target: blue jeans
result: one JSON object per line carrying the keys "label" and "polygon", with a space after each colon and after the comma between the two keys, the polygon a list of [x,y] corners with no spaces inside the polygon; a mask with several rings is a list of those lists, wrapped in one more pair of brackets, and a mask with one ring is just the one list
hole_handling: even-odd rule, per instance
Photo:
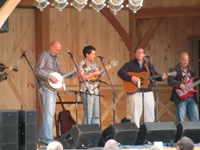
{"label": "blue jeans", "polygon": [[81,96],[83,104],[84,110],[84,114],[82,123],[85,124],[99,124],[99,117],[100,113],[99,109],[100,111],[99,106],[99,96],[96,96],[87,94],[87,97],[86,94],[81,94]]}
{"label": "blue jeans", "polygon": [[57,91],[52,91],[45,87],[44,86],[44,91],[42,91],[43,105],[43,118],[42,123],[39,128],[38,139],[38,141],[40,141],[44,143],[48,144],[54,140],[54,139],[52,135],[53,119],[55,112],[56,103]]}
{"label": "blue jeans", "polygon": [[192,98],[188,98],[186,99],[185,100],[181,102],[176,104],[176,114],[177,122],[179,125],[180,121],[186,121],[186,114],[188,118],[191,121],[199,121],[199,115],[196,101]]}

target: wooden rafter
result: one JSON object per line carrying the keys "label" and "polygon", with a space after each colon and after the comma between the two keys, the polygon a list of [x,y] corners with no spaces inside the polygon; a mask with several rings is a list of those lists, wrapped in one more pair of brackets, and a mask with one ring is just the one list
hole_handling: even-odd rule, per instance
{"label": "wooden rafter", "polygon": [[144,8],[143,10],[143,8],[136,13],[136,19],[155,18],[166,17],[171,17],[188,16],[193,16],[200,15],[200,6],[191,6],[185,7],[179,6],[181,7],[169,7],[153,8]]}
{"label": "wooden rafter", "polygon": [[3,23],[4,23],[11,13],[15,8],[21,0],[7,0],[4,4],[0,9],[0,27],[2,27]]}
{"label": "wooden rafter", "polygon": [[163,18],[157,18],[155,19],[154,19],[148,30],[145,35],[141,42],[140,42],[138,47],[146,48],[147,45],[155,32],[160,23],[162,19]]}
{"label": "wooden rafter", "polygon": [[132,48],[131,39],[125,30],[121,25],[114,15],[111,13],[109,9],[105,9],[101,10],[101,12],[107,20],[108,20],[118,33],[124,42],[126,46],[128,49],[129,50],[133,49]]}

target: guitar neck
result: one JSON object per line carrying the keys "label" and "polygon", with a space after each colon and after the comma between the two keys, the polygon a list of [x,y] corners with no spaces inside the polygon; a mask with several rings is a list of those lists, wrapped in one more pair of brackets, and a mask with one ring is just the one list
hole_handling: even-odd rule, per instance
{"label": "guitar neck", "polygon": [[199,80],[187,86],[190,88],[192,88],[199,84],[200,84],[200,80]]}
{"label": "guitar neck", "polygon": [[144,78],[144,80],[156,79],[157,78],[161,77],[161,75],[154,75],[156,76],[152,76]]}

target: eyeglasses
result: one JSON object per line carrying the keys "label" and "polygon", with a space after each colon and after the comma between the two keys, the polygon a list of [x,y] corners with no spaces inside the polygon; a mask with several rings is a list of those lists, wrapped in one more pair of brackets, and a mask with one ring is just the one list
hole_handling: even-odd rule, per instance
{"label": "eyeglasses", "polygon": [[140,51],[136,52],[138,54],[145,54],[145,52],[138,52]]}

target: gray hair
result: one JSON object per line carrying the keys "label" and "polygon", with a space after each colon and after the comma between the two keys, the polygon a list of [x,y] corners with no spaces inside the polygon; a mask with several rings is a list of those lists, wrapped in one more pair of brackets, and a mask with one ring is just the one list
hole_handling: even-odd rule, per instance
{"label": "gray hair", "polygon": [[56,141],[52,141],[54,142],[49,143],[46,150],[63,150],[63,146],[60,142]]}

